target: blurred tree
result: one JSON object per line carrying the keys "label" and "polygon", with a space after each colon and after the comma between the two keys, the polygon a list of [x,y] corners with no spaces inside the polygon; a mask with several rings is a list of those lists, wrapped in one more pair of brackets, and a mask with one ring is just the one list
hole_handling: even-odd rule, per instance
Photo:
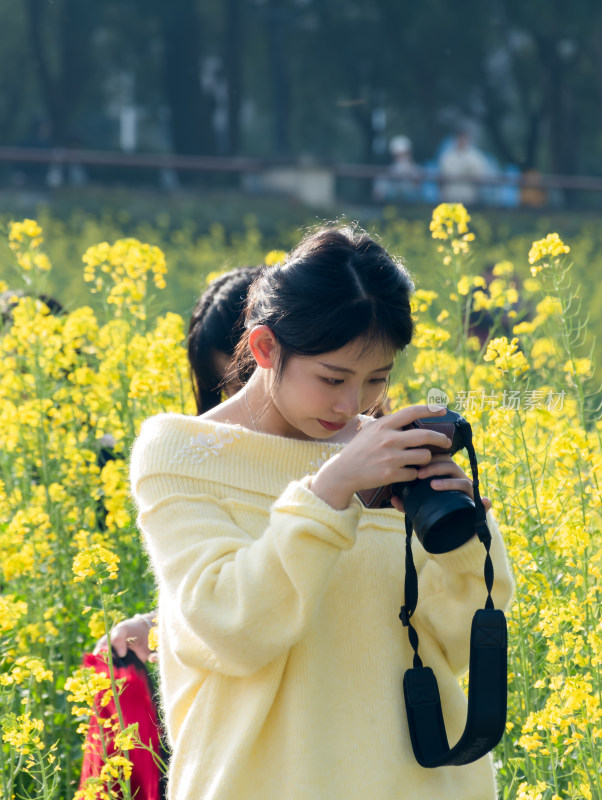
{"label": "blurred tree", "polygon": [[[26,44],[28,35],[26,10],[21,0],[4,0],[0,5],[0,74],[1,78],[0,105],[0,143],[5,144],[24,143],[30,136],[34,126],[42,118],[35,76],[31,67],[31,58]],[[37,107],[37,114],[33,112]]]}
{"label": "blurred tree", "polygon": [[[386,86],[382,79],[382,60],[379,52],[378,41],[382,20],[372,2],[359,2],[347,3],[340,0],[323,0],[318,9],[320,15],[322,32],[325,39],[322,43],[322,52],[331,54],[330,58],[336,60],[338,69],[330,66],[338,80],[338,97],[331,97],[330,101],[339,111],[346,108],[358,129],[360,145],[359,150],[359,160],[369,163],[374,161],[373,138],[373,115],[378,101],[377,97]],[[332,102],[338,100],[337,106]]]}
{"label": "blurred tree", "polygon": [[35,120],[45,117],[51,122],[55,144],[68,144],[72,130],[84,120],[95,119],[96,146],[115,146],[115,122],[99,124],[113,115],[121,79],[130,81],[130,102],[149,124],[161,119],[169,135],[155,145],[190,154],[309,155],[340,160],[385,161],[385,140],[400,132],[411,136],[417,161],[430,160],[456,120],[467,117],[480,123],[488,137],[487,146],[502,162],[561,173],[599,171],[599,150],[602,143],[602,4],[597,0],[466,0],[460,7],[445,0],[180,0],[96,0],[93,4],[75,0],[4,0],[0,9],[0,120],[5,141],[22,141]]}
{"label": "blurred tree", "polygon": [[41,98],[51,126],[51,138],[54,145],[68,145],[73,118],[94,74],[93,49],[93,36],[99,25],[100,3],[83,3],[79,0],[56,0],[52,3],[42,0],[27,0],[28,22],[30,51],[36,71]]}
{"label": "blurred tree", "polygon": [[243,21],[242,17],[243,9],[240,0],[225,0],[224,7],[223,59],[224,59],[227,90],[228,138],[226,155],[236,155],[239,151],[241,140],[241,107],[243,92],[243,72],[244,54]]}
{"label": "blurred tree", "polygon": [[602,20],[602,6],[591,0],[574,0],[569,4],[544,0],[530,0],[529,4],[517,0],[500,0],[494,3],[494,12],[489,30],[489,58],[483,53],[485,66],[483,93],[486,125],[499,152],[507,159],[526,169],[543,166],[551,172],[570,174],[579,169],[580,138],[589,136],[588,128],[597,115],[591,102],[595,93],[600,101],[600,86],[595,85],[592,63],[599,59],[597,42],[592,32],[599,31]]}
{"label": "blurred tree", "polygon": [[150,7],[158,17],[162,38],[163,67],[165,95],[170,111],[172,140],[175,152],[181,154],[211,154],[215,152],[215,139],[212,132],[210,99],[203,93],[200,78],[203,52],[201,7],[197,0],[153,0],[143,0],[140,13],[148,13]]}
{"label": "blurred tree", "polygon": [[460,13],[459,7],[442,0],[427,0],[417,3],[377,0],[381,24],[379,32],[382,73],[381,78],[386,89],[388,102],[393,117],[405,124],[406,129],[392,132],[407,133],[414,142],[415,157],[422,161],[433,157],[443,137],[457,119],[476,116],[480,110],[475,93],[481,79],[482,61],[481,41],[487,26],[488,3],[466,0]]}

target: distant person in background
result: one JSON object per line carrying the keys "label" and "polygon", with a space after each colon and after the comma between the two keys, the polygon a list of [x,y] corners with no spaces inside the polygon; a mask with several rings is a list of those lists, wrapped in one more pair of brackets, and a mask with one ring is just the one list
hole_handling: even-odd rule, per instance
{"label": "distant person in background", "polygon": [[468,127],[464,126],[458,129],[452,143],[444,149],[439,158],[439,169],[441,180],[441,197],[444,202],[462,203],[468,205],[478,202],[484,194],[482,180],[492,175],[492,169],[488,160],[484,153],[474,144],[472,134]]}
{"label": "distant person in background", "polygon": [[524,171],[520,194],[520,203],[523,207],[540,208],[546,205],[548,200],[546,188],[542,185],[542,176],[535,168]]}
{"label": "distant person in background", "polygon": [[418,199],[421,173],[420,169],[415,163],[413,159],[411,139],[404,135],[393,136],[390,142],[389,149],[393,159],[387,170],[387,176],[376,180],[374,186],[374,199],[381,202],[386,201],[403,200],[411,203]]}

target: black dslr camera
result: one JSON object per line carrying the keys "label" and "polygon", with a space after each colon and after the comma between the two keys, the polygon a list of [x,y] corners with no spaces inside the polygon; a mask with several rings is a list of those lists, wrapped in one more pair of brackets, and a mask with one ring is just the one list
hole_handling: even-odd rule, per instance
{"label": "black dslr camera", "polygon": [[[452,551],[474,536],[475,505],[472,499],[464,493],[456,490],[438,491],[431,487],[431,478],[393,484],[369,490],[361,490],[357,495],[366,508],[385,508],[391,506],[391,498],[394,494],[403,501],[406,515],[411,519],[415,533],[426,551],[434,554]],[[471,437],[470,426],[465,419],[455,412],[447,409],[446,414],[439,417],[419,418],[403,429],[423,428],[443,433],[453,442],[449,449],[421,444],[434,454],[444,453],[450,456],[467,446],[467,436]]]}

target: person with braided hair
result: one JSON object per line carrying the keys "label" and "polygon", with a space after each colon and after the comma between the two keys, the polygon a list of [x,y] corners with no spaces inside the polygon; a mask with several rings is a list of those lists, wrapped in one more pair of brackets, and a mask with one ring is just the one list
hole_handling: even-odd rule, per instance
{"label": "person with braided hair", "polygon": [[[230,396],[241,388],[238,379],[227,379],[227,367],[234,354],[238,341],[244,330],[243,322],[247,293],[260,268],[256,266],[247,266],[228,271],[215,278],[197,300],[191,316],[188,329],[187,346],[191,382],[198,414],[205,412],[219,404],[223,394]],[[128,649],[132,650],[142,662],[153,661],[155,657],[147,642],[156,612],[152,611],[123,620],[111,629],[111,646],[118,656],[125,657]],[[109,647],[106,634],[96,644],[93,653],[97,654]]]}
{"label": "person with braided hair", "polygon": [[[241,388],[238,380],[229,380],[226,371],[244,329],[243,320],[248,290],[259,271],[259,267],[248,266],[226,272],[211,282],[194,307],[189,324],[187,342],[191,382],[198,414],[209,410],[220,403],[223,395],[229,396]],[[161,742],[159,717],[152,694],[152,687],[144,663],[155,660],[155,654],[149,646],[149,637],[157,612],[152,611],[120,621],[110,632],[110,643],[113,653],[113,665],[122,682],[120,704],[129,724],[137,723],[139,735],[164,760],[168,758]],[[165,783],[158,766],[149,749],[135,748],[130,754],[132,765],[131,781],[140,800],[159,800],[164,797]],[[100,775],[105,756],[99,751],[96,740],[97,720],[92,719],[80,777],[80,789],[89,778]],[[84,656],[83,665],[102,671],[106,670],[104,651],[110,646],[106,634],[97,642],[93,652]],[[100,710],[100,716],[109,717],[115,712],[114,704]]]}

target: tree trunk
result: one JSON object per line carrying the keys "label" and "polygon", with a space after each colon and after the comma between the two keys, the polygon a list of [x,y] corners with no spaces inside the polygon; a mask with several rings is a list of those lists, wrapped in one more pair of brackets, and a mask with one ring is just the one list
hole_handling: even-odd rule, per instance
{"label": "tree trunk", "polygon": [[[28,20],[31,48],[40,87],[40,91],[52,129],[52,141],[54,145],[67,146],[70,142],[70,125],[77,107],[88,85],[92,73],[91,62],[91,45],[92,35],[97,23],[97,10],[94,5],[85,4],[78,0],[65,0],[51,4],[38,0],[28,0]],[[53,75],[48,50],[54,44],[45,40],[44,32],[54,27],[48,24],[48,16],[51,12],[57,15],[58,36],[54,46],[58,53],[58,67]]]}
{"label": "tree trunk", "polygon": [[287,156],[290,151],[290,83],[288,65],[285,50],[284,42],[286,31],[287,14],[285,10],[275,3],[271,3],[266,10],[266,36],[268,48],[270,74],[272,86],[273,124],[273,136],[274,154],[278,156]]}
{"label": "tree trunk", "polygon": [[224,65],[227,84],[228,136],[228,155],[237,155],[240,147],[240,112],[242,97],[242,53],[243,41],[241,33],[241,7],[240,0],[227,0],[225,7],[225,26]]}
{"label": "tree trunk", "polygon": [[201,22],[194,0],[172,0],[158,4],[163,40],[163,62],[166,97],[171,113],[171,127],[174,151],[179,154],[213,154],[215,150],[215,138],[212,130],[210,105],[202,90],[200,79],[201,59]]}

